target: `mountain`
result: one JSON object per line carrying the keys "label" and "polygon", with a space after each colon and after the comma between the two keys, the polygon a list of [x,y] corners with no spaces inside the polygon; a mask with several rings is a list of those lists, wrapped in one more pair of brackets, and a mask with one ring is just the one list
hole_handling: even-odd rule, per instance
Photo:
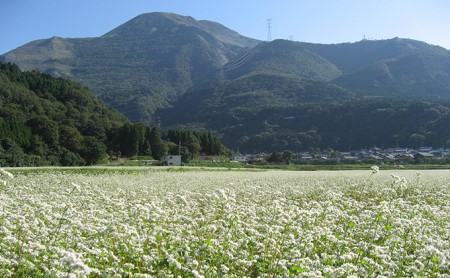
{"label": "mountain", "polygon": [[361,94],[390,96],[410,99],[411,98],[431,100],[442,99],[450,99],[450,51],[441,47],[427,44],[422,42],[409,39],[393,38],[395,39],[373,41],[365,40],[355,43],[325,45],[317,44],[304,44],[306,48],[334,64],[343,74],[335,79],[334,83]]}
{"label": "mountain", "polygon": [[[390,73],[418,71],[418,75],[444,75],[450,72],[446,70],[446,50],[413,41],[393,40],[337,45],[319,45],[279,40],[268,43],[262,43],[225,64],[215,80],[193,88],[173,103],[173,108],[160,111],[156,113],[164,125],[171,126],[181,125],[214,130],[222,134],[224,143],[248,151],[264,151],[271,150],[321,148],[331,147],[340,149],[357,148],[368,146],[394,146],[399,143],[411,146],[418,145],[417,138],[421,138],[421,143],[444,146],[450,138],[444,123],[449,114],[450,90],[436,91],[415,89],[417,94],[409,94],[405,76],[393,74],[391,82],[384,84],[386,91],[375,93],[363,87],[357,88],[358,83],[365,86],[368,78],[379,78],[369,70],[384,62]],[[436,64],[416,69],[411,65],[402,70],[396,62],[411,59],[415,55],[419,59],[433,59]],[[405,51],[412,42],[423,48],[422,53],[416,49]],[[428,82],[424,88],[431,88],[430,82],[438,84],[436,79],[422,78]],[[350,87],[342,81],[353,78]],[[442,78],[441,87],[449,80]],[[437,103],[440,97],[448,102]],[[366,43],[373,49],[367,52]],[[339,58],[346,55],[346,59]]]}
{"label": "mountain", "polygon": [[243,36],[217,23],[209,21],[198,21],[192,18],[168,13],[151,13],[138,16],[98,38],[66,39],[57,37],[31,42],[0,57],[0,61],[16,63],[23,70],[38,69],[43,72],[79,81],[92,88],[94,92],[108,104],[124,113],[132,121],[150,120],[152,115],[157,108],[168,107],[170,101],[181,95],[193,85],[203,79],[207,73],[214,72],[236,55],[256,45],[258,41]]}
{"label": "mountain", "polygon": [[191,126],[215,131],[223,136],[224,143],[242,150],[274,150],[330,147],[344,149],[376,145],[393,146],[399,144],[412,146],[423,144],[444,146],[450,138],[448,125],[450,94],[450,50],[409,39],[365,40],[353,43],[319,44],[279,40],[264,42],[245,37],[217,23],[169,13],[142,14],[98,38],[66,39],[57,37],[32,42],[0,56],[0,61],[15,62],[21,69],[36,69],[55,76],[62,76],[74,79],[92,88],[93,92],[108,104],[122,112],[132,121],[157,121],[164,128],[179,126]]}
{"label": "mountain", "polygon": [[373,41],[365,40],[354,43],[332,44],[319,44],[295,42],[283,40],[276,40],[269,43],[262,43],[243,54],[235,58],[223,67],[223,74],[225,78],[232,79],[253,72],[273,72],[293,75],[318,81],[326,81],[361,95],[383,96],[429,100],[450,99],[450,51],[438,46],[429,45],[423,42],[407,39],[393,38],[395,39]]}

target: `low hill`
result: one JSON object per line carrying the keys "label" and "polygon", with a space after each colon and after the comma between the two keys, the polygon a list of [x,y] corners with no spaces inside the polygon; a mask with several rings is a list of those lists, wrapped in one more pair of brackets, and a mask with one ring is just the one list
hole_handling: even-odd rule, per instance
{"label": "low hill", "polygon": [[9,166],[36,165],[80,165],[93,163],[96,158],[91,151],[105,151],[111,132],[128,122],[125,116],[107,106],[90,92],[86,87],[74,82],[60,78],[56,78],[36,72],[22,72],[17,66],[13,65],[0,63],[0,166],[5,164]]}
{"label": "low hill", "polygon": [[172,125],[199,122],[214,129],[235,126],[241,126],[245,120],[245,115],[252,114],[273,107],[283,107],[299,105],[305,103],[318,102],[316,103],[342,101],[351,98],[352,94],[340,87],[323,82],[299,77],[291,74],[269,73],[252,73],[236,79],[219,84],[215,84],[196,87],[184,95],[177,101],[173,103],[173,108],[160,111],[157,115],[162,119],[164,125]]}
{"label": "low hill", "polygon": [[[184,162],[201,155],[225,155],[228,151],[216,135],[209,132],[198,132],[191,130],[178,130],[168,131],[169,135],[161,134],[157,127],[151,128],[147,123],[130,123],[124,115],[108,107],[90,92],[88,88],[73,81],[61,78],[57,78],[35,71],[23,72],[15,65],[0,63],[0,167],[7,166],[33,166],[56,165],[72,166],[79,165],[91,165],[111,158],[142,156],[159,160],[164,155],[182,153]],[[165,142],[160,139],[163,135]],[[181,142],[183,146],[177,146]]]}

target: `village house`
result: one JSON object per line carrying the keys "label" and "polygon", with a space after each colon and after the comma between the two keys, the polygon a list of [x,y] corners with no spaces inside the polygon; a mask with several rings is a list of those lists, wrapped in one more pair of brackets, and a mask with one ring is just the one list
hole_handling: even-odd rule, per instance
{"label": "village house", "polygon": [[166,155],[165,157],[164,155],[162,159],[163,165],[168,166],[181,166],[181,155]]}
{"label": "village house", "polygon": [[232,162],[240,162],[238,163],[246,164],[247,162],[247,157],[246,155],[238,154],[234,154],[232,158]]}

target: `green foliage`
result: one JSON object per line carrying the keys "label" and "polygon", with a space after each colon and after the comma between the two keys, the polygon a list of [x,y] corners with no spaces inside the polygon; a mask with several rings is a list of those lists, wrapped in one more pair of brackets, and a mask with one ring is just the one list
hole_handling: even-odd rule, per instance
{"label": "green foliage", "polygon": [[275,164],[281,163],[283,161],[283,157],[282,153],[277,152],[274,152],[267,158],[267,162]]}
{"label": "green foliage", "polygon": [[30,127],[25,124],[21,122],[15,121],[14,119],[10,119],[6,121],[0,118],[0,139],[4,139],[9,138],[13,140],[18,144],[23,147],[29,147],[31,144],[32,136],[32,132]]}
{"label": "green foliage", "polygon": [[195,130],[179,129],[172,129],[167,131],[164,135],[167,141],[171,142],[169,150],[169,154],[178,154],[178,151],[180,151],[184,162],[187,162],[195,158],[200,155],[210,155],[217,156],[224,155],[228,153],[228,149],[223,145],[218,137],[209,132]]}
{"label": "green foliage", "polygon": [[114,146],[114,151],[120,151],[124,156],[129,157],[137,155],[146,155],[151,154],[150,145],[148,141],[149,139],[150,127],[143,123],[127,123],[115,131]]}
{"label": "green foliage", "polygon": [[4,139],[0,140],[0,156],[1,154],[0,160],[1,166],[9,166],[18,167],[25,166],[27,161],[27,158],[22,149],[15,141],[9,138]]}
{"label": "green foliage", "polygon": [[[159,159],[168,152],[168,145],[161,140],[161,135],[158,129],[152,128],[146,123],[129,123],[124,116],[108,108],[85,88],[74,82],[60,78],[55,78],[36,72],[21,72],[16,65],[0,63],[0,102],[2,106],[0,113],[0,140],[2,147],[0,151],[0,166],[32,166],[55,165],[71,166],[80,165],[92,165],[100,162],[107,157],[107,153],[113,155],[130,157],[138,155],[151,156],[155,159]],[[191,159],[200,153],[213,154],[222,154],[226,152],[226,148],[221,144],[218,138],[208,133],[196,132],[192,133],[188,132],[183,140],[186,159]]]}
{"label": "green foliage", "polygon": [[30,166],[53,165],[82,165],[95,163],[104,156],[108,139],[107,133],[127,122],[124,116],[108,108],[90,93],[88,89],[70,81],[35,72],[23,72],[15,65],[0,63],[0,102],[2,106],[0,113],[0,138],[3,150],[0,154],[0,160],[3,166]]}
{"label": "green foliage", "polygon": [[92,165],[97,163],[101,161],[106,155],[106,148],[104,144],[100,142],[97,138],[91,136],[87,136],[83,138],[83,147],[81,151],[82,156],[85,160],[88,165]]}
{"label": "green foliage", "polygon": [[151,147],[151,151],[154,158],[158,160],[162,158],[163,155],[167,154],[168,150],[168,146],[162,142],[160,133],[158,129],[154,127],[150,131],[148,137],[151,142],[152,142]]}
{"label": "green foliage", "polygon": [[[444,146],[450,136],[448,125],[450,118],[450,103],[441,102],[407,101],[384,97],[358,97],[347,94],[329,94],[331,88],[326,86],[311,86],[309,91],[303,92],[317,95],[314,90],[328,92],[330,98],[287,98],[287,94],[302,95],[302,87],[298,86],[298,94],[294,86],[289,88],[273,85],[271,91],[260,91],[258,86],[251,82],[252,76],[247,84],[253,85],[246,87],[243,77],[239,82],[232,82],[216,87],[200,89],[180,99],[180,106],[176,105],[173,110],[160,117],[168,125],[178,123],[188,126],[195,124],[224,135],[221,140],[228,146],[246,152],[279,152],[285,150],[300,151],[312,148],[331,148],[341,150],[353,149],[376,146],[385,147],[405,146],[414,147],[422,145]],[[335,88],[335,92],[345,93],[341,89]]]}

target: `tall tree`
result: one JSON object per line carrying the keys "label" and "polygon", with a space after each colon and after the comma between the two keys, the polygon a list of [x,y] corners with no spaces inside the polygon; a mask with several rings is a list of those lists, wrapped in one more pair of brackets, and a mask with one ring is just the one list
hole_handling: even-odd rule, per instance
{"label": "tall tree", "polygon": [[150,132],[148,136],[149,141],[151,146],[151,152],[154,159],[159,160],[163,157],[162,156],[166,154],[168,150],[167,147],[161,139],[161,136],[159,130],[155,127],[153,127]]}
{"label": "tall tree", "polygon": [[97,163],[101,161],[107,154],[106,153],[106,148],[104,144],[94,137],[90,136],[88,136],[83,138],[83,148],[81,152],[84,160],[85,160],[88,165],[92,165]]}

